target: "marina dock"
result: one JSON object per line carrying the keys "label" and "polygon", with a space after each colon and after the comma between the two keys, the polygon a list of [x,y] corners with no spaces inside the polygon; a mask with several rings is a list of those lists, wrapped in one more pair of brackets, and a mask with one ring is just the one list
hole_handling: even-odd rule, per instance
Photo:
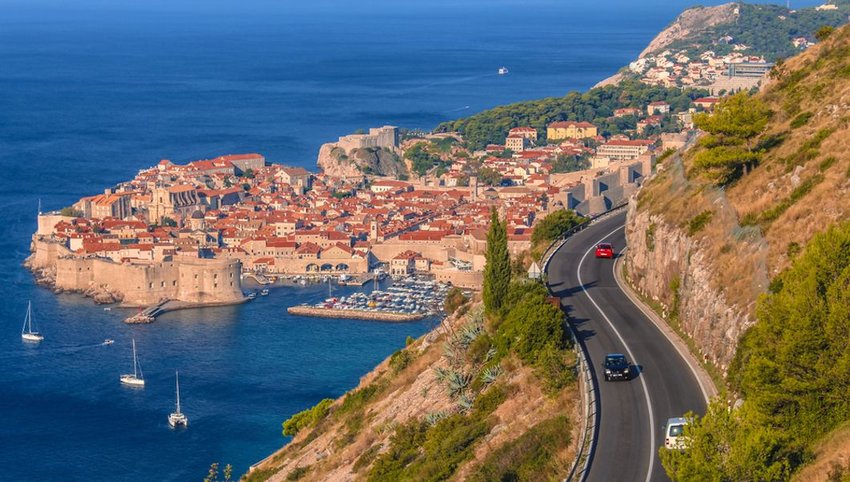
{"label": "marina dock", "polygon": [[399,322],[413,321],[425,318],[429,314],[425,313],[402,313],[348,309],[322,308],[307,306],[295,306],[287,309],[287,313],[305,316],[331,318],[360,319],[367,320]]}

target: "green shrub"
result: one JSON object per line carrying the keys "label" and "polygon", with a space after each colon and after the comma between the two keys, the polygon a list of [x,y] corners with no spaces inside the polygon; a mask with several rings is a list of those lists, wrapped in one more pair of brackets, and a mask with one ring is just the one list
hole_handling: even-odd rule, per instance
{"label": "green shrub", "polygon": [[534,228],[531,239],[533,246],[537,246],[550,243],[572,228],[584,222],[585,218],[571,210],[561,209],[551,213],[537,223]]}
{"label": "green shrub", "polygon": [[80,210],[76,209],[72,207],[65,207],[60,210],[60,214],[63,216],[75,217],[76,218],[84,217],[84,213]]}
{"label": "green shrub", "polygon": [[792,120],[790,125],[792,129],[796,129],[803,126],[807,124],[814,114],[810,112],[806,111],[799,114]]}
{"label": "green shrub", "polygon": [[390,438],[390,445],[387,451],[377,457],[367,476],[368,481],[436,481],[445,480],[452,476],[460,465],[472,457],[475,446],[492,428],[496,421],[489,416],[507,397],[506,387],[495,385],[478,397],[468,415],[458,413],[441,418],[436,416],[436,423],[432,425],[425,421],[413,420],[399,426]]}
{"label": "green shrub", "polygon": [[686,435],[691,439],[689,451],[661,451],[661,461],[673,480],[785,480],[806,461],[806,456],[815,442],[850,417],[850,352],[846,348],[850,333],[850,224],[844,223],[817,235],[793,261],[791,266],[771,282],[770,292],[758,300],[756,311],[757,322],[742,337],[729,372],[729,382],[745,401],[741,408],[730,411],[724,400],[711,403],[706,415],[686,428]]}
{"label": "green shrub", "polygon": [[310,466],[301,466],[303,467],[298,467],[293,470],[287,475],[286,480],[289,481],[296,481],[300,480],[307,475],[310,469]]}
{"label": "green shrub", "polygon": [[295,414],[283,423],[283,436],[294,436],[304,428],[314,427],[318,422],[326,417],[330,411],[330,407],[334,401],[333,399],[324,399],[311,408]]}
{"label": "green shrub", "polygon": [[713,211],[707,210],[702,212],[690,220],[688,224],[688,232],[689,236],[693,236],[704,228],[710,221],[713,215]]}
{"label": "green shrub", "polygon": [[499,447],[488,455],[470,474],[467,479],[472,482],[560,480],[569,468],[558,461],[558,456],[569,444],[572,427],[568,418],[562,415],[541,422],[532,427],[518,438]]}
{"label": "green shrub", "polygon": [[374,444],[361,454],[355,462],[353,466],[353,471],[358,472],[369,465],[374,461],[383,445],[379,444]]}
{"label": "green shrub", "polygon": [[361,409],[374,397],[383,391],[386,386],[386,381],[376,381],[362,388],[347,393],[340,406],[334,413],[341,415]]}
{"label": "green shrub", "polygon": [[819,174],[812,177],[800,183],[791,193],[788,198],[762,213],[758,218],[759,222],[763,224],[772,222],[780,216],[798,201],[807,194],[818,184],[823,180],[823,176]]}
{"label": "green shrub", "polygon": [[655,223],[651,223],[648,227],[645,232],[645,241],[648,251],[653,252],[655,248],[655,234],[657,227]]}
{"label": "green shrub", "polygon": [[452,287],[449,291],[444,302],[444,307],[447,314],[450,315],[454,313],[460,306],[464,304],[468,301],[466,297],[461,289],[456,287]]}
{"label": "green shrub", "polygon": [[405,349],[400,349],[392,354],[389,360],[389,367],[394,371],[392,372],[397,373],[403,370],[413,361],[414,357],[409,350]]}
{"label": "green shrub", "polygon": [[820,172],[824,172],[834,165],[837,162],[837,158],[834,156],[830,156],[825,159],[819,164],[818,168]]}

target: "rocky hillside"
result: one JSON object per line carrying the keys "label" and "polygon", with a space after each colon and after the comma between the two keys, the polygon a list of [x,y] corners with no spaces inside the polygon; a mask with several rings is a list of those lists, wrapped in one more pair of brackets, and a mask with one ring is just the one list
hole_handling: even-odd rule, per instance
{"label": "rocky hillside", "polygon": [[815,234],[850,216],[850,155],[847,148],[850,95],[850,30],[842,28],[824,43],[785,63],[772,81],[755,97],[772,112],[768,126],[752,141],[759,160],[725,186],[700,173],[696,162],[711,143],[711,137],[683,157],[672,157],[653,181],[641,193],[628,221],[627,232],[630,248],[626,262],[632,280],[642,292],[661,303],[669,314],[677,317],[685,331],[709,357],[725,369],[733,357],[738,338],[753,321],[756,299],[768,290],[770,280],[783,270]]}
{"label": "rocky hillside", "polygon": [[661,51],[678,42],[687,41],[694,38],[699,34],[709,31],[719,25],[735,22],[737,3],[728,3],[712,7],[705,7],[701,6],[687,9],[673,22],[655,37],[639,56],[641,58],[653,53]]}
{"label": "rocky hillside", "polygon": [[328,143],[321,146],[318,156],[317,165],[326,174],[339,177],[357,177],[365,174],[382,176],[401,177],[409,175],[407,167],[398,155],[386,149],[374,148],[359,148],[347,152],[335,143]]}
{"label": "rocky hillside", "polygon": [[[574,458],[578,415],[578,389],[571,372],[559,375],[561,381],[554,384],[553,373],[541,371],[541,366],[505,347],[491,318],[486,324],[481,303],[464,304],[437,328],[395,353],[362,379],[358,387],[336,401],[328,399],[285,422],[283,432],[295,438],[244,478],[251,481],[282,480],[346,481],[351,480],[498,480],[510,475],[518,480],[560,480],[568,471]],[[527,285],[516,295],[536,300],[537,312],[553,318],[559,327],[563,315],[545,300],[545,290],[539,285]],[[501,326],[509,328],[518,317],[507,315]],[[538,318],[536,327],[547,325]]]}
{"label": "rocky hillside", "polygon": [[[831,373],[845,366],[846,333],[850,326],[847,310],[846,253],[850,246],[850,149],[850,26],[833,32],[826,41],[779,66],[758,95],[735,95],[723,101],[714,115],[694,118],[704,133],[695,146],[682,155],[669,158],[640,193],[628,216],[626,267],[629,280],[646,296],[656,302],[670,323],[691,338],[695,346],[726,375],[731,396],[739,398],[740,409],[730,413],[722,400],[708,412],[705,423],[694,426],[694,438],[709,445],[691,456],[671,454],[661,459],[675,480],[702,480],[694,475],[720,470],[734,480],[787,480],[814,460],[805,480],[824,480],[836,460],[839,480],[850,472],[847,443],[825,450],[827,432],[847,421],[847,388],[835,381],[845,377]],[[715,449],[728,455],[719,469]],[[846,428],[828,437],[846,440]],[[709,441],[728,436],[719,445]]]}

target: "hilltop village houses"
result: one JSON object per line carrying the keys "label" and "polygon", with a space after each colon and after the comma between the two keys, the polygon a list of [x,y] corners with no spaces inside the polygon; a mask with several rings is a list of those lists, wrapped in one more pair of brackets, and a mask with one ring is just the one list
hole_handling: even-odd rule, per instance
{"label": "hilltop village houses", "polygon": [[[773,63],[768,62],[761,56],[748,54],[750,47],[744,44],[736,43],[732,37],[727,36],[716,40],[717,44],[731,46],[731,53],[720,55],[711,50],[707,50],[694,57],[685,50],[667,50],[640,58],[630,63],[628,69],[630,73],[639,77],[641,81],[648,84],[669,87],[693,87],[706,89],[714,95],[751,89],[758,86],[773,67]],[[814,41],[805,37],[800,37],[790,40],[795,48],[803,50],[814,45]]]}

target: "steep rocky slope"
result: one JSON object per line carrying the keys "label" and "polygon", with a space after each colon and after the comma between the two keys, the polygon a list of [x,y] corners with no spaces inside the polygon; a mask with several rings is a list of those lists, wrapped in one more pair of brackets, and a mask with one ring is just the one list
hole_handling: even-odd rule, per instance
{"label": "steep rocky slope", "polygon": [[766,129],[757,140],[762,153],[760,164],[728,187],[718,188],[694,170],[694,152],[668,160],[654,180],[641,192],[628,220],[627,233],[630,247],[626,264],[631,279],[638,289],[658,303],[720,368],[726,369],[734,354],[738,338],[752,323],[756,298],[767,290],[771,281],[814,235],[835,223],[850,217],[850,156],[848,152],[848,120],[850,116],[850,31],[846,27],[835,32],[828,41],[785,63],[757,97],[768,105],[773,114]]}
{"label": "steep rocky slope", "polygon": [[357,177],[365,174],[396,177],[409,174],[407,167],[397,154],[385,149],[373,148],[366,148],[354,149],[348,152],[334,143],[328,143],[321,146],[318,156],[317,165],[325,174],[340,177]]}
{"label": "steep rocky slope", "polygon": [[728,3],[712,7],[694,7],[686,10],[673,22],[655,37],[639,56],[641,58],[653,53],[663,50],[676,42],[687,40],[718,25],[734,22],[736,15],[737,3]]}
{"label": "steep rocky slope", "polygon": [[[579,420],[578,390],[574,383],[556,393],[546,391],[536,373],[513,357],[506,358],[494,368],[484,368],[493,351],[479,352],[486,334],[481,307],[478,303],[470,309],[466,306],[435,329],[386,360],[361,379],[359,386],[340,399],[317,406],[315,419],[299,430],[293,440],[245,477],[251,481],[313,480],[317,481],[396,480],[396,476],[387,476],[386,465],[414,463],[418,450],[408,456],[395,454],[406,436],[423,436],[426,453],[430,444],[439,444],[444,457],[433,460],[429,480],[480,480],[482,466],[492,468],[500,463],[511,464],[535,454],[560,478],[569,470],[575,451],[572,432],[578,429],[570,420]],[[529,438],[539,437],[557,427],[557,442],[552,444],[530,444]],[[444,437],[432,434],[436,429],[448,434]],[[548,474],[540,474],[540,480],[549,480]],[[505,460],[494,461],[495,452]],[[458,384],[468,387],[458,392]]]}

